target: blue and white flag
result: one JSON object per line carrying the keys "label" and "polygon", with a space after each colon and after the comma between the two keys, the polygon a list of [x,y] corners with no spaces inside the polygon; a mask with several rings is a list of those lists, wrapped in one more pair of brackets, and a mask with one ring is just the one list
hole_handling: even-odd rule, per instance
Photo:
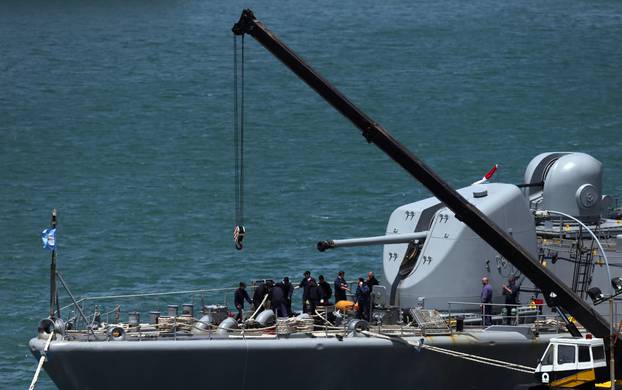
{"label": "blue and white flag", "polygon": [[43,248],[45,249],[54,250],[55,248],[55,237],[56,229],[54,228],[47,228],[43,230],[41,234],[41,238],[43,243]]}

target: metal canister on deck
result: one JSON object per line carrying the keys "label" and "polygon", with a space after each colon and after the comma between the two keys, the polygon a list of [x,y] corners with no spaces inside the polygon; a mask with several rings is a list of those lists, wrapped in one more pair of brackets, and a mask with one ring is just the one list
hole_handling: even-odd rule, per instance
{"label": "metal canister on deck", "polygon": [[464,316],[460,315],[456,317],[456,332],[463,332],[464,330]]}
{"label": "metal canister on deck", "polygon": [[138,326],[140,323],[140,313],[136,311],[128,313],[128,325],[132,327]]}
{"label": "metal canister on deck", "polygon": [[203,307],[202,313],[205,315],[210,315],[213,321],[213,325],[218,325],[226,319],[228,318],[228,308],[223,305],[207,305]]}
{"label": "metal canister on deck", "polygon": [[182,316],[185,317],[193,317],[194,305],[192,304],[188,304],[188,303],[182,305]]}
{"label": "metal canister on deck", "polygon": [[150,311],[149,314],[149,323],[152,324],[158,324],[160,315],[160,311]]}
{"label": "metal canister on deck", "polygon": [[238,328],[238,324],[236,320],[230,317],[229,317],[219,324],[217,331],[217,334],[222,335],[224,336],[229,334],[233,329],[237,329]]}
{"label": "metal canister on deck", "polygon": [[177,305],[168,305],[168,316],[171,317],[177,317],[178,315],[178,310],[179,306]]}

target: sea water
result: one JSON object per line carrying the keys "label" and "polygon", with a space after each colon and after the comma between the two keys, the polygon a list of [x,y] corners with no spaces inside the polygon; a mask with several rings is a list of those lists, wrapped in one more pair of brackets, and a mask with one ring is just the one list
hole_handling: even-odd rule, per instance
{"label": "sea water", "polygon": [[[616,0],[584,1],[341,1],[17,1],[0,2],[0,267],[0,389],[26,388],[37,365],[26,345],[49,310],[49,252],[41,248],[39,233],[49,224],[51,208],[58,209],[58,268],[76,296],[230,287],[253,278],[290,276],[295,283],[306,269],[332,280],[340,269],[350,280],[373,270],[382,278],[380,246],[317,252],[317,240],[384,234],[388,217],[395,207],[428,196],[429,192],[371,144],[350,124],[250,37],[246,37],[245,220],[247,235],[243,252],[233,249],[234,203],[232,26],[245,6],[253,8],[257,17],[358,105],[457,189],[479,179],[496,163],[501,165],[493,181],[521,183],[525,166],[536,154],[547,151],[583,151],[604,162],[605,193],[622,196],[622,3]],[[159,299],[101,301],[103,312],[120,302],[123,320],[131,310],[165,310],[166,304],[199,303],[201,297],[185,295]],[[55,388],[44,374],[39,389]],[[231,298],[220,295],[203,298],[218,303]],[[61,304],[70,303],[66,293],[61,289]]]}

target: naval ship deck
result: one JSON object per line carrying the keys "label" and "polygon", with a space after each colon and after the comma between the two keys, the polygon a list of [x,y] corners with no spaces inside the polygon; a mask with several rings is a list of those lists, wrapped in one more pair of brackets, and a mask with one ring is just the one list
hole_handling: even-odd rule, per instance
{"label": "naval ship deck", "polygon": [[[71,303],[58,309],[65,321],[45,319],[40,322],[38,335],[28,344],[35,358],[46,354],[45,370],[60,389],[148,388],[153,389],[174,388],[180,384],[175,378],[184,377],[184,387],[205,386],[205,373],[210,372],[211,386],[246,389],[259,381],[274,381],[274,356],[282,356],[278,371],[281,379],[293,384],[309,374],[309,362],[322,360],[322,367],[336,367],[371,374],[343,377],[338,369],[309,384],[299,384],[300,389],[315,388],[319,382],[325,386],[341,381],[348,388],[367,386],[389,387],[410,384],[415,388],[459,388],[468,375],[476,390],[498,389],[499,382],[524,383],[532,381],[535,363],[552,338],[567,335],[564,324],[553,315],[542,312],[540,305],[516,305],[510,316],[501,315],[506,305],[493,304],[492,326],[483,327],[478,302],[453,302],[443,311],[419,308],[405,309],[375,305],[370,321],[358,320],[352,310],[339,311],[332,305],[318,307],[315,313],[276,319],[271,309],[248,311],[243,322],[235,322],[227,301],[234,289],[227,288],[155,293],[145,293],[74,298],[67,290]],[[119,302],[125,307],[166,308],[166,312],[123,310]],[[491,382],[472,381],[479,377],[489,377]],[[172,301],[190,303],[179,305],[166,303]],[[123,385],[116,381],[118,377],[125,378]],[[457,372],[454,376],[447,376],[448,370]],[[212,306],[205,302],[222,302]],[[136,372],[149,373],[137,377]],[[391,375],[370,375],[374,372]]]}

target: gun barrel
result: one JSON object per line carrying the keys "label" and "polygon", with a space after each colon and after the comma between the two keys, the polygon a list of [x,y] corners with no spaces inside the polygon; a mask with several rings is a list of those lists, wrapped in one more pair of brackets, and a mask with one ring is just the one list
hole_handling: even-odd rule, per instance
{"label": "gun barrel", "polygon": [[328,240],[317,242],[317,249],[322,252],[328,249],[343,247],[348,247],[391,244],[402,243],[408,243],[414,240],[423,240],[427,237],[428,231],[423,231],[419,232],[402,234],[392,234],[380,236],[357,238],[334,240]]}

